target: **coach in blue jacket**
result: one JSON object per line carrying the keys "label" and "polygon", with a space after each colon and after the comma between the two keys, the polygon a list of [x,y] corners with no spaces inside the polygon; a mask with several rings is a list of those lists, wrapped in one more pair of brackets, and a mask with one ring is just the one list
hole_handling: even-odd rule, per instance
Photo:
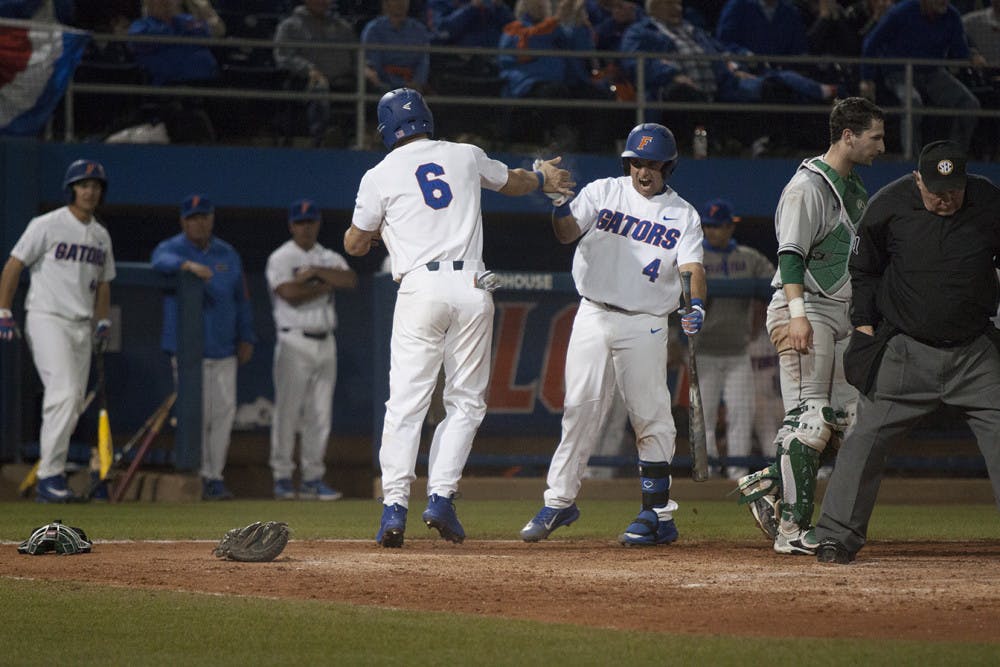
{"label": "coach in blue jacket", "polygon": [[[236,408],[236,388],[237,366],[250,361],[256,339],[253,329],[251,308],[240,257],[231,245],[213,236],[214,206],[204,195],[194,194],[184,200],[181,211],[181,233],[160,243],[152,253],[152,267],[165,275],[176,275],[180,271],[188,271],[205,281],[203,304],[204,347],[202,403],[203,407],[201,476],[203,483],[203,498],[207,500],[228,500],[233,496],[223,484],[223,475]],[[176,371],[178,309],[175,294],[168,294],[164,301],[162,348],[170,354]]]}

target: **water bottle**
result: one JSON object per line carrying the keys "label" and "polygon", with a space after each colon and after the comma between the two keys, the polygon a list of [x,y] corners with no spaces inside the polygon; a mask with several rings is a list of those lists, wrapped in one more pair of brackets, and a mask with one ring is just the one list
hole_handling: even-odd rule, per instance
{"label": "water bottle", "polygon": [[703,125],[697,125],[694,130],[692,149],[694,159],[706,159],[708,155],[708,148],[707,131]]}

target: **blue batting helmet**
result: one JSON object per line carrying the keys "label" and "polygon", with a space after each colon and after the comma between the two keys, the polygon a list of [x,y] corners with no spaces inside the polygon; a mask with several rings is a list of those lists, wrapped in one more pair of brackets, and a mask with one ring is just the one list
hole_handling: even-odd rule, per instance
{"label": "blue batting helmet", "polygon": [[392,149],[401,139],[423,133],[433,136],[434,127],[432,114],[420,93],[415,90],[407,88],[400,88],[386,93],[381,99],[377,107],[378,129],[387,148]]}
{"label": "blue batting helmet", "polygon": [[624,150],[621,155],[624,173],[629,175],[629,158],[636,158],[664,162],[663,174],[665,179],[674,171],[678,158],[678,151],[675,139],[671,131],[663,125],[652,123],[644,123],[634,127],[627,137]]}
{"label": "blue batting helmet", "polygon": [[73,162],[66,171],[63,183],[63,188],[69,204],[75,202],[75,196],[72,185],[83,180],[95,179],[101,183],[102,187],[100,202],[103,203],[107,191],[108,183],[106,173],[102,164],[96,161],[87,159],[80,159]]}

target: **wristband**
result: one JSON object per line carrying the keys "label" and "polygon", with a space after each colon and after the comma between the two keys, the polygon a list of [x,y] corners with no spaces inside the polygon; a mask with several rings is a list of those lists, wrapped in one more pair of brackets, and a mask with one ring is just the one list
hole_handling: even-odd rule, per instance
{"label": "wristband", "polygon": [[540,171],[536,170],[532,172],[538,179],[538,190],[543,190],[545,179],[544,174]]}
{"label": "wristband", "polygon": [[806,313],[804,305],[804,299],[800,296],[789,301],[788,305],[791,318],[806,317]]}
{"label": "wristband", "polygon": [[0,318],[12,318],[13,314],[11,309],[0,309]]}
{"label": "wristband", "polygon": [[555,207],[553,211],[555,217],[560,218],[567,217],[572,215],[571,209],[568,201],[562,204]]}

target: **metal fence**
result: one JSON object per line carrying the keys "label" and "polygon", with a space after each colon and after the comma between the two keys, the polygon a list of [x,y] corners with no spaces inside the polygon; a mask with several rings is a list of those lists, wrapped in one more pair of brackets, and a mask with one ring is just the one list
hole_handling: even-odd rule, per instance
{"label": "metal fence", "polygon": [[[174,98],[212,98],[307,102],[321,99],[354,105],[355,148],[362,149],[367,130],[366,104],[376,104],[382,92],[370,90],[364,74],[366,52],[374,50],[425,52],[456,57],[473,55],[495,57],[500,55],[574,57],[595,61],[636,59],[635,101],[577,99],[512,98],[429,94],[427,100],[433,107],[442,106],[535,108],[631,110],[637,123],[643,122],[647,111],[690,112],[827,115],[831,109],[827,104],[794,104],[650,101],[646,99],[645,63],[650,59],[668,59],[672,61],[733,61],[741,63],[786,66],[824,66],[859,67],[862,63],[903,66],[908,90],[912,89],[914,68],[921,66],[971,67],[971,61],[920,59],[871,59],[835,56],[769,56],[728,54],[704,55],[647,52],[625,53],[608,51],[522,50],[464,47],[342,44],[292,41],[286,43],[260,39],[127,36],[93,33],[92,38],[99,43],[126,42],[200,45],[215,49],[271,50],[278,46],[299,48],[355,51],[357,66],[357,88],[352,92],[316,92],[252,88],[132,85],[128,84],[71,83],[65,97],[64,141],[76,141],[75,99],[83,95],[111,95]],[[999,119],[1000,109],[960,110],[930,106],[914,107],[908,95],[901,105],[882,107],[887,116],[902,118],[903,127],[909,127],[922,116],[971,116]],[[914,153],[909,132],[903,132],[901,139],[903,157],[910,160]]]}

